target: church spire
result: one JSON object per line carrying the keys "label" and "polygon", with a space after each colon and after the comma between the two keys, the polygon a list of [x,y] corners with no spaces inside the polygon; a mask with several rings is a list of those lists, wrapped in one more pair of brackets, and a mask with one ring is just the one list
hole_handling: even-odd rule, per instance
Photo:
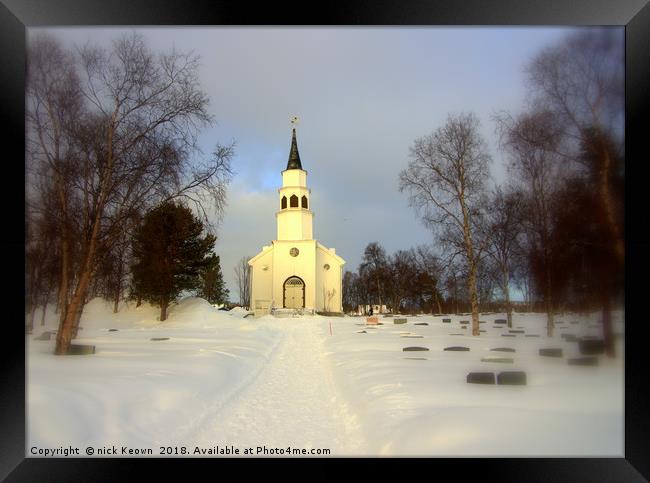
{"label": "church spire", "polygon": [[298,169],[302,170],[302,166],[297,146],[296,135],[296,131],[293,127],[292,140],[291,147],[287,166],[286,170],[293,169]]}

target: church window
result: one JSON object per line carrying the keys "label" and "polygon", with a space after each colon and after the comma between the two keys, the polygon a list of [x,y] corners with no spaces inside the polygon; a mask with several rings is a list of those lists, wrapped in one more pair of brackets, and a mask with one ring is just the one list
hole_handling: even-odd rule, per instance
{"label": "church window", "polygon": [[292,195],[290,198],[290,207],[298,207],[298,198],[296,195]]}
{"label": "church window", "polygon": [[287,200],[286,196],[283,196],[281,200],[281,209],[286,209],[287,207]]}
{"label": "church window", "polygon": [[308,201],[306,196],[302,196],[302,200],[301,198],[302,204],[302,208],[307,209],[308,209]]}

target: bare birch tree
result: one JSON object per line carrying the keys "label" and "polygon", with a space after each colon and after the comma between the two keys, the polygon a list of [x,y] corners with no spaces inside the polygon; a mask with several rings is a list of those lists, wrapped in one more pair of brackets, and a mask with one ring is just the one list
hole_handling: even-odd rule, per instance
{"label": "bare birch tree", "polygon": [[451,256],[460,255],[467,266],[467,285],[470,298],[472,317],[472,335],[479,336],[478,302],[476,280],[480,247],[475,246],[476,222],[480,218],[481,204],[485,197],[485,186],[489,176],[490,157],[487,152],[486,144],[479,134],[479,122],[477,117],[472,113],[448,116],[447,123],[432,134],[415,140],[410,150],[411,160],[407,168],[399,174],[399,189],[408,193],[410,197],[410,203],[422,217],[424,223],[440,235],[444,233],[462,241],[462,246]]}
{"label": "bare birch tree", "polygon": [[[28,77],[28,136],[33,138],[34,170],[53,179],[54,191],[58,194],[61,231],[62,274],[60,286],[61,299],[66,294],[57,335],[56,354],[66,354],[75,332],[97,267],[98,257],[122,232],[127,220],[142,210],[168,200],[181,197],[194,202],[198,212],[207,216],[205,201],[211,200],[218,215],[225,205],[225,189],[231,173],[229,165],[234,146],[218,146],[209,161],[192,159],[197,152],[196,139],[198,130],[213,121],[207,110],[208,99],[200,87],[198,76],[198,58],[190,54],[175,52],[156,54],[148,49],[141,36],[133,34],[118,38],[108,49],[86,46],[75,55],[67,53],[50,38],[37,39],[30,47]],[[72,253],[69,224],[77,224],[76,248]]]}
{"label": "bare birch tree", "polygon": [[250,276],[251,272],[248,262],[251,258],[250,256],[243,256],[234,268],[235,280],[237,284],[240,305],[244,307],[250,307],[250,288],[251,280]]}

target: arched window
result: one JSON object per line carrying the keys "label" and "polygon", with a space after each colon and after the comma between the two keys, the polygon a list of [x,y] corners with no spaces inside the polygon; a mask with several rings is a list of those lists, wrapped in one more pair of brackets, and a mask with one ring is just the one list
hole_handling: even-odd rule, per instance
{"label": "arched window", "polygon": [[296,195],[292,195],[290,198],[290,207],[298,207],[298,198]]}
{"label": "arched window", "polygon": [[287,207],[287,200],[286,196],[283,196],[281,200],[281,209],[286,209]]}
{"label": "arched window", "polygon": [[302,204],[302,208],[307,209],[308,209],[308,201],[306,196],[302,196],[302,200],[301,198]]}

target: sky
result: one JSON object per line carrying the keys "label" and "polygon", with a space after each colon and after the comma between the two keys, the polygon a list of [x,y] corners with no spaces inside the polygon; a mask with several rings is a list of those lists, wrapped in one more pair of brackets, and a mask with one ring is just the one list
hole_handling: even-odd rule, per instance
{"label": "sky", "polygon": [[314,237],[346,260],[345,270],[357,270],[366,244],[377,240],[389,254],[421,244],[435,244],[434,234],[424,227],[408,203],[407,195],[398,191],[398,173],[408,165],[408,151],[414,140],[441,127],[450,113],[475,112],[481,121],[481,131],[492,155],[492,183],[503,181],[505,174],[492,116],[502,110],[516,112],[523,107],[526,96],[524,66],[542,48],[556,42],[577,28],[559,27],[405,27],[373,28],[321,27],[297,28],[290,27],[92,28],[29,28],[28,35],[45,29],[67,44],[106,43],[122,34],[137,30],[154,50],[192,51],[201,57],[200,79],[210,99],[209,111],[217,122],[203,131],[198,141],[204,156],[209,156],[216,144],[236,143],[232,166],[236,174],[229,186],[227,211],[218,226],[215,252],[221,257],[223,274],[234,302],[238,300],[233,268],[242,257],[255,255],[276,237],[275,212],[280,208],[277,190],[281,184],[281,171],[286,168],[291,138],[290,116],[298,115],[297,141],[303,167],[307,172],[314,218]]}

